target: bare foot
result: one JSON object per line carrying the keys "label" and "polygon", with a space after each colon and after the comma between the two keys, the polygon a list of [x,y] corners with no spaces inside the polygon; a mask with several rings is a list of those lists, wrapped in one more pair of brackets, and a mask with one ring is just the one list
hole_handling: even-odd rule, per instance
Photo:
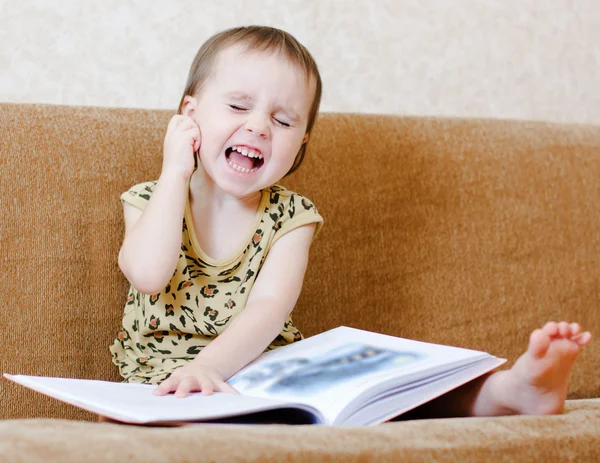
{"label": "bare foot", "polygon": [[518,359],[510,370],[497,372],[489,378],[494,383],[491,389],[494,401],[499,408],[510,414],[521,414],[542,415],[562,413],[566,397],[568,382],[571,370],[582,348],[590,342],[592,335],[588,332],[582,332],[579,324],[563,322],[549,322],[541,329],[537,329],[531,333],[527,351]]}

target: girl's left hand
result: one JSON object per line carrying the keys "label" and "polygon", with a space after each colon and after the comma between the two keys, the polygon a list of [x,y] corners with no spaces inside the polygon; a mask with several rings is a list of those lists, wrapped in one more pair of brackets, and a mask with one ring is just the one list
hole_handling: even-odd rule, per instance
{"label": "girl's left hand", "polygon": [[154,391],[154,395],[165,395],[174,391],[176,397],[185,397],[191,392],[201,392],[205,395],[210,395],[214,392],[226,392],[236,394],[240,393],[227,383],[226,383],[220,373],[213,367],[192,362],[185,366],[174,370],[170,377],[161,383]]}

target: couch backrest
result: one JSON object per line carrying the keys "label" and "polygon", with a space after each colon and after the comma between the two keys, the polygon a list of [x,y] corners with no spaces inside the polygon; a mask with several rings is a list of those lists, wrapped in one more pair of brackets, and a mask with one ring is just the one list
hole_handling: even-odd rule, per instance
{"label": "couch backrest", "polygon": [[[295,322],[307,336],[342,324],[411,338],[486,350],[513,360],[525,349],[529,332],[550,319],[577,320],[600,337],[600,317],[596,315],[600,292],[600,127],[514,121],[323,114],[315,129],[303,167],[281,183],[312,198],[325,218],[325,226],[313,245],[311,262],[302,295],[295,312]],[[117,256],[123,233],[120,193],[137,182],[157,178],[161,165],[162,140],[171,111],[0,104],[0,254],[1,372],[119,380],[107,348],[119,326],[127,283],[118,269]],[[0,418],[31,416],[91,417],[83,413],[3,380],[0,384]],[[600,341],[586,349],[575,370],[570,390],[570,397],[600,397],[600,386],[595,369],[600,363]]]}

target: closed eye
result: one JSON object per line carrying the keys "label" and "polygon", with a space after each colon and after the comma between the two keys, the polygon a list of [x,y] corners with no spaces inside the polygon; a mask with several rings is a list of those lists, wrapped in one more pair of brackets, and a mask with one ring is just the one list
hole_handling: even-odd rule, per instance
{"label": "closed eye", "polygon": [[242,111],[246,110],[246,108],[239,106],[230,104],[229,107],[235,111]]}
{"label": "closed eye", "polygon": [[291,126],[290,124],[280,119],[274,118],[275,121],[280,125],[287,128]]}

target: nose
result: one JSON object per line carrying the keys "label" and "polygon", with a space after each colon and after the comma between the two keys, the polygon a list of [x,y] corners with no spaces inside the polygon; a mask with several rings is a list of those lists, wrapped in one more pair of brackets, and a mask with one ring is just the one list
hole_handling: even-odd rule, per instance
{"label": "nose", "polygon": [[264,116],[255,112],[250,114],[249,114],[245,124],[245,130],[253,134],[258,137],[263,138],[267,138],[269,135],[269,128],[266,116]]}

